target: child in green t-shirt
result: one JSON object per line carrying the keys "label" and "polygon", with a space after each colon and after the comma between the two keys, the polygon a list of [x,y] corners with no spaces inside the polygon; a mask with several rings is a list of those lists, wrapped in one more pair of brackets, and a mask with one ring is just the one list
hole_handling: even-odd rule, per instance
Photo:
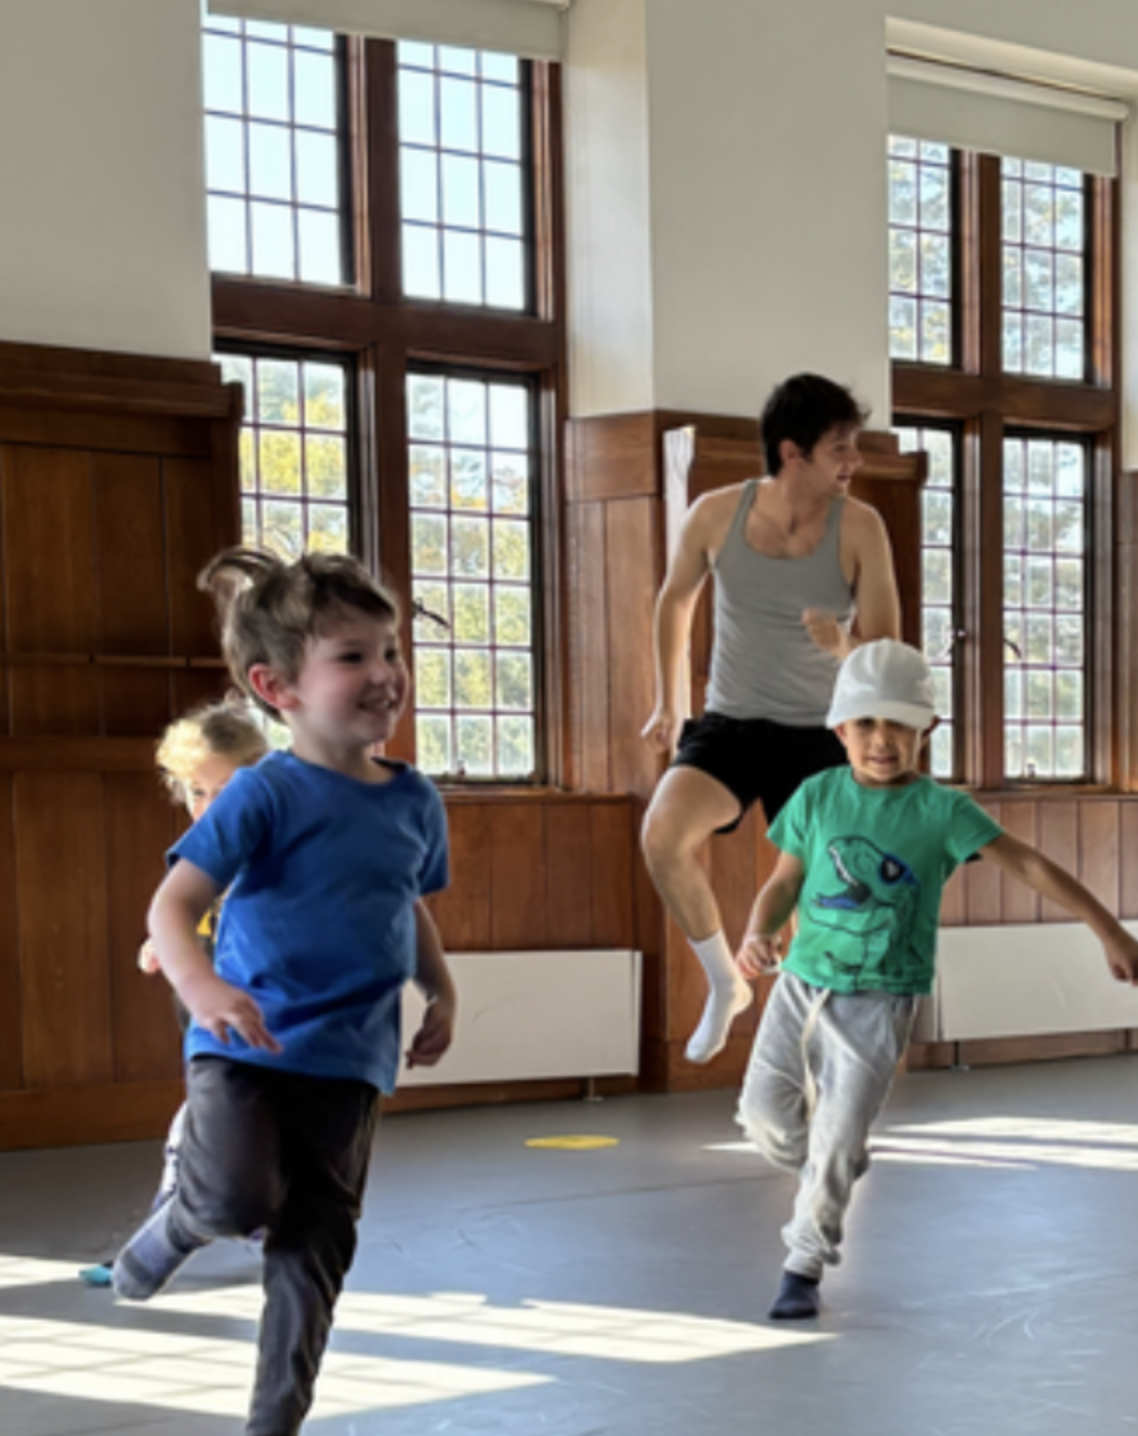
{"label": "child in green t-shirt", "polygon": [[867,1137],[905,1047],[919,997],[931,989],[940,901],[945,881],[960,862],[983,856],[1088,924],[1103,943],[1110,971],[1119,980],[1138,984],[1138,943],[1080,882],[1031,846],[1006,833],[967,795],[941,786],[916,771],[921,749],[936,722],[929,668],[918,650],[889,638],[856,647],[840,668],[827,721],[846,748],[850,766],[826,770],[804,781],[771,825],[769,836],[780,852],[776,867],[755,902],[736,961],[749,978],[772,970],[779,964],[778,934],[797,906],[798,927],[762,1016],[742,1088],[737,1120],[765,1156],[801,1175],[794,1211],[782,1234],[789,1252],[771,1317],[797,1318],[817,1315],[823,1265],[838,1262],[843,1219],[855,1181],[868,1168]]}

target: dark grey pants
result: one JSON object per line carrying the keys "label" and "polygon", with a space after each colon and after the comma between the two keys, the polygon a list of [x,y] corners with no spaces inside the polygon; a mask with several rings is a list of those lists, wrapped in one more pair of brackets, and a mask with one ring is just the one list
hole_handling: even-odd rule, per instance
{"label": "dark grey pants", "polygon": [[311,1404],[316,1376],[330,1330],[334,1305],[353,1257],[377,1111],[377,1090],[366,1082],[316,1078],[215,1057],[197,1057],[187,1067],[187,1113],[176,1192],[169,1219],[171,1235],[188,1246],[223,1236],[242,1236],[265,1227],[263,1284],[265,1299],[259,1333],[258,1362],[246,1436],[295,1436]]}

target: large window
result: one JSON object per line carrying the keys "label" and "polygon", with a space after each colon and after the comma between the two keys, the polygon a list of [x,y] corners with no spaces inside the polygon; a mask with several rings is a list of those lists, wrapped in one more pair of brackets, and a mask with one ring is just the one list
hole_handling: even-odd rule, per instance
{"label": "large window", "polygon": [[342,145],[343,52],[330,32],[280,24],[205,16],[203,67],[209,254],[212,269],[337,286],[347,278]]}
{"label": "large window", "polygon": [[[895,419],[904,449],[926,449],[930,476],[923,499],[921,615],[924,646],[954,726],[933,736],[933,772],[975,785],[1116,781],[1116,760],[1096,719],[1096,703],[1110,702],[1109,604],[1114,585],[1109,529],[1118,407],[1113,353],[1113,181],[1030,160],[957,152],[896,135],[889,140],[891,319]],[[923,343],[922,306],[931,302],[923,262],[924,192],[937,222],[949,215],[948,232],[932,231],[951,258],[948,332],[956,337],[949,352]],[[944,198],[939,177],[951,179]]]}
{"label": "large window", "polygon": [[442,778],[512,782],[557,779],[560,771],[542,720],[560,704],[556,604],[547,616],[538,596],[557,581],[556,507],[542,502],[554,465],[541,437],[559,432],[563,336],[554,183],[559,127],[556,66],[463,48],[349,39],[306,27],[205,17],[203,38],[207,178],[215,332],[222,372],[244,388],[239,471],[243,538],[291,557],[310,548],[357,552],[401,596],[408,613],[415,707],[391,747]]}

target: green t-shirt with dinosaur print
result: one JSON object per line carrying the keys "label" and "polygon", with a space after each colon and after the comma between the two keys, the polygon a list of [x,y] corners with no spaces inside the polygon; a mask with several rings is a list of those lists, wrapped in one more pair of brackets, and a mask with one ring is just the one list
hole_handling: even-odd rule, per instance
{"label": "green t-shirt with dinosaur print", "polygon": [[905,785],[880,787],[861,785],[848,767],[826,769],[803,782],[770,826],[769,837],[779,849],[802,860],[805,871],[798,902],[798,928],[783,966],[810,984],[837,992],[882,991],[898,994],[922,994],[931,991],[942,890],[954,868],[1001,835],[1002,828],[966,794],[942,786],[921,774]]}

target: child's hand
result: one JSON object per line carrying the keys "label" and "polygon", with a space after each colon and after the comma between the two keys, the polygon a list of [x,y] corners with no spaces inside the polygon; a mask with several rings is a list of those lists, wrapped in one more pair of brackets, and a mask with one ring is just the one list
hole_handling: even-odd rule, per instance
{"label": "child's hand", "polygon": [[747,931],[736,956],[736,963],[745,977],[752,978],[771,973],[776,970],[781,959],[781,945],[778,935],[764,936],[755,932]]}
{"label": "child's hand", "polygon": [[238,1033],[249,1046],[278,1054],[283,1049],[265,1026],[263,1016],[256,1002],[244,992],[210,972],[193,978],[181,987],[178,994],[197,1024],[207,1030],[221,1043],[229,1044],[228,1029]]}
{"label": "child's hand", "polygon": [[406,1054],[407,1067],[434,1065],[445,1053],[452,1041],[455,1010],[453,1000],[441,996],[433,1000],[427,1006],[421,1025],[416,1033]]}
{"label": "child's hand", "polygon": [[160,965],[157,952],[151,940],[147,938],[140,946],[137,958],[138,967],[144,974],[153,975],[160,971]]}
{"label": "child's hand", "polygon": [[1138,986],[1138,941],[1123,929],[1115,936],[1103,942],[1108,964],[1112,973],[1117,980]]}

